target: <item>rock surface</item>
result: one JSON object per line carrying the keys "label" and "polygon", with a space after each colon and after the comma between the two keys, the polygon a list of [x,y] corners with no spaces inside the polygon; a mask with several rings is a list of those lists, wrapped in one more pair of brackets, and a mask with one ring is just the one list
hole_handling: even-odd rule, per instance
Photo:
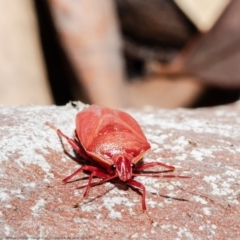
{"label": "rock surface", "polygon": [[[50,122],[69,136],[73,136],[75,127],[75,116],[78,110],[70,104],[62,107],[52,106],[46,106],[0,107],[0,174],[1,178],[0,191],[0,238],[18,238],[22,237],[48,239],[54,238],[93,239],[240,239],[240,127],[240,102],[231,105],[218,107],[192,110],[178,109],[173,110],[153,109],[137,110],[129,109],[125,110],[134,117],[142,127],[152,147],[145,157],[144,162],[159,161],[178,167],[177,174],[192,176],[188,179],[172,178],[155,178],[137,177],[147,188],[147,213],[142,213],[141,204],[141,195],[136,191],[119,182],[113,182],[98,186],[92,187],[89,197],[77,206],[82,197],[83,189],[78,190],[74,189],[86,183],[88,174],[81,174],[77,180],[65,185],[61,185],[61,180],[78,168],[83,161],[75,155],[68,143],[63,138],[62,143],[55,131],[45,123]],[[80,110],[86,106],[80,103],[77,106]]]}

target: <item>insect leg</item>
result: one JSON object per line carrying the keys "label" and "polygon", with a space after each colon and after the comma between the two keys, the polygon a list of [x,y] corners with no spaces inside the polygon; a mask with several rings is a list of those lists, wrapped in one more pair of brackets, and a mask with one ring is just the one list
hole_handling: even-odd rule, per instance
{"label": "insect leg", "polygon": [[[91,186],[92,187],[96,185],[99,185],[104,183],[116,177],[118,175],[110,176],[103,172],[96,170],[98,171],[95,171],[91,172],[88,183],[86,186],[85,184],[86,188],[86,189],[83,195],[83,199],[88,197]],[[104,175],[105,177],[104,179],[100,181],[95,183],[96,182],[92,183],[93,176],[94,177],[101,177],[101,179]],[[81,186],[76,189],[79,189],[83,187],[85,186]]]}
{"label": "insect leg", "polygon": [[138,165],[134,168],[135,171],[139,171],[153,167],[158,166],[160,166],[168,169],[172,171],[176,170],[175,169],[175,167],[173,166],[167,165],[163,163],[155,162],[149,162],[151,163],[146,163]]}
{"label": "insect leg", "polygon": [[[65,183],[71,179],[71,178],[77,174],[82,171],[89,171],[90,173],[89,179],[87,184],[76,188],[76,189],[80,189],[86,187],[86,189],[83,195],[83,197],[81,201],[86,198],[87,198],[89,194],[90,188],[96,185],[99,185],[112,179],[117,177],[117,175],[110,176],[101,169],[93,166],[85,165],[77,170],[69,176],[62,180],[63,182],[64,183]],[[92,183],[93,176],[94,177],[104,178],[101,181]]]}
{"label": "insect leg", "polygon": [[58,134],[59,135],[65,138],[68,142],[74,149],[77,153],[78,153],[83,157],[89,160],[91,159],[89,157],[81,145],[76,141],[72,139],[67,136],[59,129],[57,129],[54,125],[49,122],[44,123],[47,125],[57,132]]}
{"label": "insect leg", "polygon": [[139,173],[135,173],[135,171],[139,171],[153,167],[158,166],[164,167],[170,170],[170,171],[174,171],[176,167],[172,166],[157,162],[149,162],[151,163],[147,163],[139,165],[136,166],[133,171],[134,171],[133,176],[143,176],[150,177],[167,178],[192,178],[189,176],[173,175],[167,174],[161,175],[157,174],[153,174],[141,172]]}
{"label": "insect leg", "polygon": [[93,177],[95,177],[95,176],[100,178],[109,179],[109,175],[107,174],[99,168],[92,166],[84,165],[86,166],[83,166],[78,169],[70,175],[62,180],[63,183],[66,183],[77,174],[83,171],[89,171],[90,173],[89,179],[88,180],[88,184],[76,188],[79,189],[85,187],[86,187],[86,189],[83,195],[83,197],[81,201],[86,198],[89,194],[90,188],[96,184],[94,184],[92,182]]}
{"label": "insect leg", "polygon": [[[98,185],[100,185],[113,179],[117,177],[117,175],[115,175],[111,176],[109,178],[109,176],[105,178],[100,181],[91,183],[91,187]],[[81,186],[76,188],[76,189],[80,189],[88,186],[88,184],[84,185]]]}
{"label": "insect leg", "polygon": [[83,195],[83,199],[82,200],[86,198],[88,196],[90,188],[91,188],[92,179],[95,174],[93,173],[95,172],[92,172],[89,177],[87,186],[85,191]]}
{"label": "insect leg", "polygon": [[100,178],[105,178],[110,176],[107,174],[99,168],[93,166],[85,165],[81,167],[74,172],[73,173],[62,180],[63,183],[66,183],[76,175],[81,172],[84,171],[88,171],[92,173],[92,172],[96,174],[93,175],[96,176]]}
{"label": "insect leg", "polygon": [[146,199],[145,201],[146,195],[146,190],[144,186],[144,185],[139,182],[136,181],[132,179],[130,179],[126,181],[128,184],[132,186],[141,190],[142,190],[142,207],[143,211],[146,211]]}
{"label": "insect leg", "polygon": [[70,145],[74,148],[74,150],[78,153],[83,157],[87,159],[89,159],[89,157],[85,151],[80,144],[79,144],[74,140],[65,135],[60,129],[57,129],[57,133],[66,139]]}
{"label": "insect leg", "polygon": [[83,171],[85,166],[81,167],[74,172],[70,175],[63,179],[62,182],[65,184],[66,183],[72,178],[79,173]]}
{"label": "insect leg", "polygon": [[131,175],[136,176],[143,176],[148,177],[163,178],[191,178],[191,176],[174,175],[166,174],[161,175],[159,174],[143,173],[142,173],[134,173]]}

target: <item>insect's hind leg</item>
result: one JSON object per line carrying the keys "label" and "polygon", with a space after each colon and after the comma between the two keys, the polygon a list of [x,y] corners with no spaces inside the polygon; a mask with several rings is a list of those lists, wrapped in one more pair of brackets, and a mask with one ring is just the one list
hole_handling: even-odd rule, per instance
{"label": "insect's hind leg", "polygon": [[91,159],[89,157],[83,148],[80,144],[81,143],[79,143],[73,139],[70,138],[66,135],[59,129],[57,129],[57,133],[61,136],[64,137],[73,148],[76,152],[86,159],[90,160],[88,159]]}
{"label": "insect's hind leg", "polygon": [[[57,132],[59,136],[60,136],[66,139],[71,146],[72,146],[75,151],[83,157],[89,160],[90,160],[89,157],[83,148],[80,143],[75,140],[70,138],[66,135],[59,129],[57,129],[54,125],[49,122],[46,122],[46,126],[47,125]],[[76,135],[76,132],[75,133]]]}

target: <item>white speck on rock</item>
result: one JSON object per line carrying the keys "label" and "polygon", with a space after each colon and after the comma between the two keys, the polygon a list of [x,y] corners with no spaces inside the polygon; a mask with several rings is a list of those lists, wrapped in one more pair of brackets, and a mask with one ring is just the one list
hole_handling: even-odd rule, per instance
{"label": "white speck on rock", "polygon": [[202,204],[207,204],[207,201],[204,199],[198,196],[193,196],[192,198],[197,202],[201,203]]}
{"label": "white speck on rock", "polygon": [[217,175],[206,176],[202,179],[205,181],[210,184],[213,190],[212,189],[212,194],[221,196],[225,196],[229,194],[234,194],[234,190],[232,188],[231,190],[232,181],[229,182],[225,180],[224,182],[219,174]]}
{"label": "white speck on rock", "polygon": [[32,213],[32,215],[36,218],[40,216],[40,215],[44,210],[46,203],[47,202],[43,199],[39,199],[33,207],[31,207]]}
{"label": "white speck on rock", "polygon": [[185,148],[189,143],[184,136],[180,136],[180,137],[173,141],[171,145],[172,145],[171,148],[172,151],[177,152],[183,152]]}
{"label": "white speck on rock", "polygon": [[212,152],[212,150],[210,149],[197,149],[199,150],[193,149],[190,154],[198,161],[202,161],[206,158],[209,157],[213,157]]}
{"label": "white speck on rock", "polygon": [[124,197],[114,197],[112,198],[108,197],[104,197],[103,202],[103,206],[108,209],[110,213],[109,212],[109,217],[113,219],[120,219],[122,218],[122,214],[118,211],[114,210],[115,205],[120,205],[122,204],[129,207],[133,206],[133,203],[130,202],[129,199],[128,199]]}
{"label": "white speck on rock", "polygon": [[82,218],[76,217],[72,220],[76,223],[81,223],[82,222]]}
{"label": "white speck on rock", "polygon": [[31,182],[27,183],[23,183],[23,186],[29,188],[27,187],[34,188],[36,187],[36,183],[34,182]]}
{"label": "white speck on rock", "polygon": [[7,204],[6,203],[5,208],[11,209],[12,207],[12,205],[11,204]]}
{"label": "white speck on rock", "polygon": [[89,205],[91,204],[84,204],[84,203],[80,205],[81,211],[90,212],[92,212],[98,209],[96,205],[94,204]]}
{"label": "white speck on rock", "polygon": [[137,239],[139,237],[138,234],[139,233],[136,233],[132,235],[131,238],[132,239]]}
{"label": "white speck on rock", "polygon": [[151,149],[153,150],[157,149],[158,150],[159,149],[159,145],[155,144],[156,143],[151,143]]}
{"label": "white speck on rock", "polygon": [[235,177],[233,178],[237,178],[240,174],[240,170],[236,169],[232,170],[227,170],[225,173],[225,175]]}
{"label": "white speck on rock", "polygon": [[174,186],[169,184],[167,187],[167,189],[171,191],[174,190]]}
{"label": "white speck on rock", "polygon": [[150,208],[155,208],[156,206],[161,207],[163,207],[163,204],[161,202],[157,202],[150,199],[147,199],[147,203],[146,203],[149,209]]}
{"label": "white speck on rock", "polygon": [[211,216],[211,213],[210,208],[206,207],[203,208],[203,213],[208,216]]}
{"label": "white speck on rock", "polygon": [[12,194],[17,197],[17,198],[24,199],[25,197],[22,193],[21,189],[14,189],[10,190],[11,193]]}
{"label": "white speck on rock", "polygon": [[195,150],[192,150],[191,155],[198,161],[203,161],[204,159],[203,154],[204,156],[203,152],[201,152],[197,150],[193,149]]}
{"label": "white speck on rock", "polygon": [[0,188],[0,200],[3,201],[8,201],[10,198],[8,194],[6,193],[7,189],[5,188]]}
{"label": "white speck on rock", "polygon": [[171,229],[172,225],[170,224],[164,224],[159,227],[162,229],[167,230]]}
{"label": "white speck on rock", "polygon": [[186,239],[184,238],[189,239],[194,239],[193,235],[186,229],[188,228],[182,227],[181,229],[180,227],[177,233],[178,237],[181,239]]}
{"label": "white speck on rock", "polygon": [[53,178],[53,174],[50,174],[49,172],[51,168],[51,167],[45,159],[41,154],[37,154],[34,149],[31,153],[30,150],[25,153],[23,153],[23,156],[16,160],[16,161],[22,169],[23,167],[24,169],[24,165],[22,163],[30,165],[30,164],[34,164],[40,167],[46,174],[52,178]]}
{"label": "white speck on rock", "polygon": [[218,175],[212,176],[214,175],[209,175],[211,176],[204,176],[203,180],[207,182],[208,183],[216,182],[217,179],[221,179],[222,178]]}
{"label": "white speck on rock", "polygon": [[115,206],[118,205],[123,205],[128,207],[130,212],[132,211],[132,205],[133,207],[135,203],[130,201],[128,198],[124,197],[103,197],[102,200],[103,200],[103,204],[101,206],[94,204],[91,203],[91,205],[86,204],[82,204],[81,206],[81,210],[83,211],[90,212],[95,211],[104,207],[109,210],[109,217],[113,219],[121,219],[122,217],[122,216],[121,212],[114,209]]}
{"label": "white speck on rock", "polygon": [[175,159],[180,161],[184,161],[187,160],[188,157],[187,154],[183,153],[181,154],[176,156]]}
{"label": "white speck on rock", "polygon": [[199,230],[202,231],[204,230],[205,226],[199,226]]}
{"label": "white speck on rock", "polygon": [[11,230],[9,226],[5,224],[4,227],[4,234],[7,236],[9,236],[11,232]]}
{"label": "white speck on rock", "polygon": [[213,224],[210,226],[214,229],[216,229],[218,227],[214,224]]}
{"label": "white speck on rock", "polygon": [[110,218],[115,219],[121,219],[122,218],[122,214],[120,212],[114,211],[110,211],[109,216]]}

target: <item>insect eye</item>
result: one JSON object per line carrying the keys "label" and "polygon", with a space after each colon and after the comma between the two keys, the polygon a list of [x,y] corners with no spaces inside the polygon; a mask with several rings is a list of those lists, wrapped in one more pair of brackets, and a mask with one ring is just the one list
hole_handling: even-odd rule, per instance
{"label": "insect eye", "polygon": [[116,165],[114,163],[111,167],[111,170],[114,170],[112,171],[116,170]]}
{"label": "insect eye", "polygon": [[131,168],[134,169],[136,165],[133,163],[131,163]]}

